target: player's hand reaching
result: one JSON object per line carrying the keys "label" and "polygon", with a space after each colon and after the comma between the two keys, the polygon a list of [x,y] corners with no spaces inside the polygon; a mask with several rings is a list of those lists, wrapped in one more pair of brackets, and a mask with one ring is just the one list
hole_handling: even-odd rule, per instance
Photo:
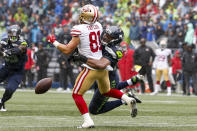
{"label": "player's hand reaching", "polygon": [[12,50],[10,49],[6,50],[3,51],[3,56],[6,57],[10,57],[12,54]]}
{"label": "player's hand reaching", "polygon": [[4,41],[0,41],[0,51],[3,51],[4,50],[4,46],[8,45],[6,44],[8,43]]}
{"label": "player's hand reaching", "polygon": [[136,75],[132,77],[131,76],[131,80],[134,86],[136,84],[141,80],[144,80],[144,76],[142,75],[138,75],[140,74]]}
{"label": "player's hand reaching", "polygon": [[54,34],[50,34],[52,35],[48,35],[47,38],[47,42],[52,43],[54,43],[56,40],[56,38]]}
{"label": "player's hand reaching", "polygon": [[77,52],[74,53],[74,54],[69,57],[68,61],[79,62],[86,63],[88,59],[88,58],[82,55]]}

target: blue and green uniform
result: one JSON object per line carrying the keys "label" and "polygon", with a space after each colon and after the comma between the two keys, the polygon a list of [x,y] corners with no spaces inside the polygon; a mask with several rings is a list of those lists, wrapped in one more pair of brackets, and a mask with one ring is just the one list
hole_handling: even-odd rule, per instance
{"label": "blue and green uniform", "polygon": [[[94,94],[89,106],[89,111],[90,113],[95,115],[107,112],[114,109],[114,108],[118,107],[123,104],[121,100],[108,101],[109,97],[106,97],[100,94],[99,90],[96,83],[94,83],[93,87],[95,90]],[[112,89],[116,89],[120,90],[128,86],[128,83],[126,81],[122,82],[119,82],[119,78],[117,74],[116,70],[113,70],[114,71],[109,71],[109,75],[110,85]],[[107,58],[111,63],[112,68],[114,68],[115,69],[118,61],[118,59],[114,59],[105,49],[106,48],[102,48],[102,51],[103,57]],[[121,53],[120,52],[116,52],[118,57],[121,57]],[[109,47],[111,48],[116,48],[114,45],[113,47]],[[112,49],[114,50],[116,49]]]}
{"label": "blue and green uniform", "polygon": [[[27,42],[25,40],[19,39],[17,42],[13,43],[7,38],[3,39],[2,39],[0,43],[1,45],[3,50],[11,50],[11,54],[8,56],[2,57],[4,58],[4,62],[0,67],[0,83],[6,80],[7,80],[8,83],[6,87],[5,92],[3,95],[2,100],[1,98],[2,103],[3,103],[10,99],[12,95],[18,87],[22,80],[22,79],[24,72],[24,68],[26,60],[27,60],[26,51],[22,52],[18,47],[21,45],[27,46]],[[1,44],[2,42],[5,44]]]}

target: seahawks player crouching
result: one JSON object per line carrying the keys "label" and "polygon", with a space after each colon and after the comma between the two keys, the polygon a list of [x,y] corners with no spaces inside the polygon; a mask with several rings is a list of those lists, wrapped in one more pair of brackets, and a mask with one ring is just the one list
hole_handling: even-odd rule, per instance
{"label": "seahawks player crouching", "polygon": [[[105,29],[101,35],[102,51],[103,57],[99,60],[88,58],[84,56],[77,53],[73,54],[72,58],[74,62],[75,61],[80,61],[87,64],[92,67],[94,68],[101,69],[105,69],[110,70],[109,72],[109,76],[111,88],[115,88],[119,90],[120,90],[130,85],[134,85],[138,83],[138,82],[142,77],[138,75],[134,76],[130,79],[126,81],[120,82],[119,81],[118,76],[116,72],[116,66],[119,59],[123,56],[122,51],[120,47],[120,43],[122,42],[124,35],[123,31],[120,28],[116,26],[110,26]],[[90,113],[95,115],[107,112],[116,108],[125,103],[121,100],[108,101],[109,97],[106,97],[100,94],[98,88],[92,87],[96,89],[95,90],[93,97],[90,103],[89,108]],[[135,98],[135,99],[137,103],[141,103],[141,100],[140,100],[132,94],[131,97]],[[93,86],[97,86],[96,82]],[[136,116],[131,116],[134,117]]]}
{"label": "seahawks player crouching", "polygon": [[2,98],[0,100],[0,111],[6,111],[5,106],[5,102],[9,100],[18,87],[22,80],[23,75],[24,71],[24,67],[27,57],[26,59],[26,54],[27,44],[25,40],[22,40],[22,38],[20,38],[20,35],[21,31],[19,26],[17,25],[13,25],[9,27],[7,32],[8,34],[8,38],[2,39],[0,42],[0,55],[3,57],[4,61],[3,65],[1,65],[0,70],[0,83],[6,80],[8,81],[8,83],[5,89],[5,91]]}

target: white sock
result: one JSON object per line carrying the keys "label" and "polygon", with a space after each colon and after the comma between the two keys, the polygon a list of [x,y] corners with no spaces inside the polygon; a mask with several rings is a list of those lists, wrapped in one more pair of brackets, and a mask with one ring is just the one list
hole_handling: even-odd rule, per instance
{"label": "white sock", "polygon": [[125,94],[123,94],[121,98],[121,99],[127,103],[128,103],[131,98],[129,97]]}
{"label": "white sock", "polygon": [[126,104],[127,103],[123,100],[121,100],[122,104]]}
{"label": "white sock", "polygon": [[127,81],[128,85],[133,85],[132,81],[130,80],[132,79],[128,79]]}
{"label": "white sock", "polygon": [[167,87],[167,93],[171,93],[171,87]]}
{"label": "white sock", "polygon": [[155,87],[155,91],[153,92],[158,92],[159,90],[160,85],[158,84],[156,84]]}
{"label": "white sock", "polygon": [[87,120],[92,120],[89,114],[90,113],[86,113],[82,115],[84,119],[84,121]]}

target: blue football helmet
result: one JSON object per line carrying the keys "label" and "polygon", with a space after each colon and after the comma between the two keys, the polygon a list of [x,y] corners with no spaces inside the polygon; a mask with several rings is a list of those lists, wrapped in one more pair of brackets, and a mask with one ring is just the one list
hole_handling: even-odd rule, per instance
{"label": "blue football helmet", "polygon": [[102,45],[108,45],[106,46],[115,45],[120,45],[120,44],[124,38],[124,33],[120,27],[116,26],[110,26],[106,28],[105,28],[102,33],[101,36],[101,41]]}
{"label": "blue football helmet", "polygon": [[8,39],[12,42],[17,42],[19,39],[20,33],[21,35],[21,30],[19,26],[17,25],[13,25],[9,27],[7,33],[8,31]]}

